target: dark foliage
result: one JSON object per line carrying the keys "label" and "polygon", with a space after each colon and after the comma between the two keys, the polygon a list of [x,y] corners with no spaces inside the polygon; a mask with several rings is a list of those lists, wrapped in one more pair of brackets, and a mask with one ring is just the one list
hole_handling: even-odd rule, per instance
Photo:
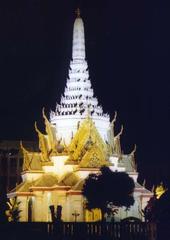
{"label": "dark foliage", "polygon": [[145,217],[145,220],[151,222],[156,222],[161,223],[170,222],[170,193],[167,189],[164,194],[163,193],[159,199],[157,199],[154,195],[148,202],[148,203],[143,212]]}
{"label": "dark foliage", "polygon": [[8,199],[7,203],[8,207],[6,211],[6,216],[8,217],[8,221],[11,222],[19,222],[20,216],[20,212],[23,210],[20,210],[20,206],[19,208],[21,202],[17,200],[17,197],[13,197],[15,198]]}
{"label": "dark foliage", "polygon": [[5,213],[6,207],[7,196],[6,195],[6,182],[2,177],[0,180],[0,222],[7,222],[7,218]]}
{"label": "dark foliage", "polygon": [[155,195],[154,196],[150,198],[146,206],[142,212],[144,216],[146,222],[155,222],[156,220],[156,209],[157,201],[158,201]]}
{"label": "dark foliage", "polygon": [[156,205],[155,212],[156,218],[158,222],[168,222],[166,221],[170,222],[170,193],[168,190],[163,194],[162,194],[160,198],[157,200]]}
{"label": "dark foliage", "polygon": [[111,171],[108,167],[102,167],[100,173],[98,174],[90,174],[86,180],[85,181],[83,188],[83,195],[86,197],[87,201],[87,207],[88,209],[99,208],[101,209],[102,213],[106,213],[110,208],[116,207],[120,207],[124,206],[128,208],[134,203],[133,193],[135,185],[133,179],[129,177],[127,173],[123,172],[115,172]]}

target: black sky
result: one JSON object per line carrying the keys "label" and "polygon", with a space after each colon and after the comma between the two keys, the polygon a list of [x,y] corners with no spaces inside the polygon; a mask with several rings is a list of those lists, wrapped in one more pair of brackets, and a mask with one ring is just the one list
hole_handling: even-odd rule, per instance
{"label": "black sky", "polygon": [[42,129],[41,111],[44,105],[48,114],[50,109],[54,110],[56,104],[64,90],[71,55],[72,37],[72,30],[75,17],[74,12],[77,6],[80,6],[85,26],[87,59],[89,64],[89,70],[94,91],[105,111],[113,115],[116,109],[118,113],[118,119],[115,131],[119,131],[120,125],[124,124],[124,133],[122,139],[124,152],[129,152],[133,147],[133,143],[137,144],[137,156],[139,169],[141,177],[145,177],[154,182],[169,176],[170,164],[169,150],[170,122],[170,23],[170,6],[166,5],[164,1],[143,1],[129,0],[115,1],[111,0],[99,1],[95,0],[75,1],[61,0],[53,1],[33,0],[17,1],[8,0],[0,2],[0,20],[1,24],[0,39],[0,127],[0,139],[35,139],[34,124],[35,119]]}

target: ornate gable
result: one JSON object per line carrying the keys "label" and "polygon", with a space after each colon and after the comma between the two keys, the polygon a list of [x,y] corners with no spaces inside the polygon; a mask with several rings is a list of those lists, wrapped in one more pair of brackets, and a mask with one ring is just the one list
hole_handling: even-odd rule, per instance
{"label": "ornate gable", "polygon": [[102,150],[94,143],[91,148],[87,151],[86,152],[81,161],[79,165],[80,167],[85,168],[101,168],[99,167],[106,165],[104,166],[109,166],[109,162],[106,159],[106,155],[104,155]]}
{"label": "ornate gable", "polygon": [[96,128],[94,123],[90,117],[87,117],[81,124],[75,135],[72,140],[69,147],[70,154],[70,158],[69,160],[73,161],[80,165],[82,167],[99,167],[103,165],[108,165],[108,162],[106,161],[107,157],[107,146],[102,139],[99,134],[97,128]]}
{"label": "ornate gable", "polygon": [[27,150],[23,147],[22,142],[20,143],[23,154],[23,163],[22,170],[25,171],[38,170],[42,170],[42,166],[41,164],[42,158],[41,153],[35,152],[31,152]]}

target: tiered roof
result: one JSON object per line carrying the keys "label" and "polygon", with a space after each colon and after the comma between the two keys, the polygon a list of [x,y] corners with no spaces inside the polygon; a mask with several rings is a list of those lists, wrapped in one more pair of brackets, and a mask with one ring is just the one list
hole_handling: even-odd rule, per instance
{"label": "tiered roof", "polygon": [[82,116],[86,117],[88,112],[89,112],[91,116],[104,118],[105,119],[109,119],[109,115],[103,113],[103,109],[98,103],[98,101],[94,94],[89,77],[88,65],[86,60],[85,49],[84,25],[82,20],[79,14],[74,22],[73,37],[72,60],[70,63],[69,74],[66,85],[65,89],[64,94],[61,98],[60,104],[57,104],[56,111],[51,113],[52,120],[56,115],[63,116],[61,115],[78,116]]}

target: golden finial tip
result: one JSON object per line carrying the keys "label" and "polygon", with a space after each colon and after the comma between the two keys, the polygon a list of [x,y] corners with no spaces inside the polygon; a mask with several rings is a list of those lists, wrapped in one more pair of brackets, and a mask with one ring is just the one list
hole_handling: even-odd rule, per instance
{"label": "golden finial tip", "polygon": [[75,12],[76,12],[77,16],[77,18],[80,18],[80,13],[81,15],[80,8],[77,8]]}

